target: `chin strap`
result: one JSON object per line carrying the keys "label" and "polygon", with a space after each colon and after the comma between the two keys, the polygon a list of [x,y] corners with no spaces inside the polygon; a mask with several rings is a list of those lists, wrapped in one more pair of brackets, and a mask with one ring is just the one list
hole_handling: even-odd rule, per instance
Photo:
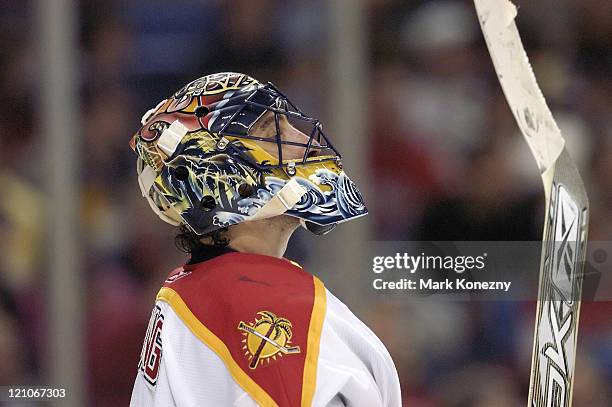
{"label": "chin strap", "polygon": [[294,207],[307,192],[307,190],[299,184],[295,178],[292,178],[262,207],[257,211],[257,213],[248,219],[249,221],[269,218],[281,215]]}

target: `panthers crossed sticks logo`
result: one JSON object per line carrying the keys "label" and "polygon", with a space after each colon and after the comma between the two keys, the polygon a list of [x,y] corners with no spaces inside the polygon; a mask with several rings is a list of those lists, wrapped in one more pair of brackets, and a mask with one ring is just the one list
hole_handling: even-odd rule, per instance
{"label": "panthers crossed sticks logo", "polygon": [[295,354],[300,353],[300,346],[286,346],[291,343],[292,333],[292,325],[290,321],[284,318],[278,317],[273,313],[269,311],[261,311],[257,313],[262,318],[256,319],[254,323],[246,323],[241,320],[237,328],[244,334],[245,338],[243,339],[245,354],[250,360],[249,367],[254,370],[258,365],[260,361],[267,361],[269,364],[270,358],[276,360],[277,355]]}

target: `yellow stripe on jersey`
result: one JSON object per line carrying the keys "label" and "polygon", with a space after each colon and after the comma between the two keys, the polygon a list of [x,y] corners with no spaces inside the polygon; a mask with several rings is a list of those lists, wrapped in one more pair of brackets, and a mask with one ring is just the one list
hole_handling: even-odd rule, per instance
{"label": "yellow stripe on jersey", "polygon": [[320,341],[322,332],[323,324],[326,312],[326,293],[324,285],[317,277],[313,276],[315,295],[308,332],[307,349],[307,353],[304,368],[302,390],[302,399],[301,403],[302,407],[311,407],[316,387],[317,369],[318,362]]}
{"label": "yellow stripe on jersey", "polygon": [[[235,381],[262,407],[278,407],[277,403],[272,399],[268,393],[264,390],[252,379],[243,371],[232,357],[229,350],[223,342],[199,321],[191,311],[177,292],[167,287],[162,287],[157,295],[157,299],[168,303],[179,317],[194,334],[198,338],[212,349],[222,360]],[[317,351],[315,357],[315,376],[316,374],[316,364],[318,356],[318,338],[317,340]],[[310,349],[311,339],[309,334],[308,342],[309,348],[307,357],[311,354]],[[317,303],[315,298],[315,308]],[[307,367],[309,362],[307,358]],[[306,374],[304,378],[306,381]]]}

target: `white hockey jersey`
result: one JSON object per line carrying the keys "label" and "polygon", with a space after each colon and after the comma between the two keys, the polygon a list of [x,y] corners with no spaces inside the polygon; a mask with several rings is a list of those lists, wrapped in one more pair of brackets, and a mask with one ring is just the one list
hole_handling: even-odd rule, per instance
{"label": "white hockey jersey", "polygon": [[268,256],[230,252],[199,263],[186,265],[173,271],[158,294],[144,341],[130,407],[205,406],[288,406],[310,406],[399,407],[401,402],[399,381],[395,367],[385,347],[370,329],[365,325],[315,277],[305,272],[296,263]]}

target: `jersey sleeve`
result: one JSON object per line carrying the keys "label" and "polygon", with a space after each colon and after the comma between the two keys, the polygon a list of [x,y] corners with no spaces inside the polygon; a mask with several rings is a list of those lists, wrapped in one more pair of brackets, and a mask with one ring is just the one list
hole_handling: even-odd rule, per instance
{"label": "jersey sleeve", "polygon": [[394,364],[386,348],[376,335],[339,300],[327,290],[327,312],[322,332],[317,373],[317,386],[313,406],[341,406],[348,405],[356,407],[378,406],[393,407],[401,407],[401,395],[398,375]]}

